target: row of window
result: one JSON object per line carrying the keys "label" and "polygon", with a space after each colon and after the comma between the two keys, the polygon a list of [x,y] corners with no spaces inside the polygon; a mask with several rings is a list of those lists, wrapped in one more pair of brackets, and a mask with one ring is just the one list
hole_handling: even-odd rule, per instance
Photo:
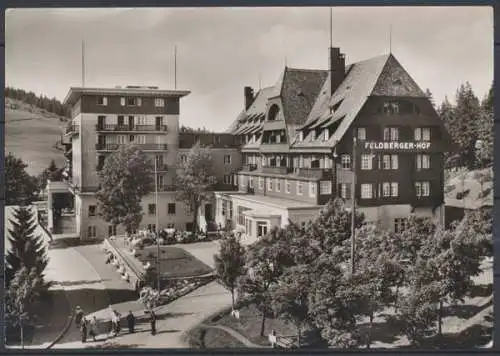
{"label": "row of window", "polygon": [[[167,207],[167,211],[168,215],[175,215],[176,213],[176,203],[168,203]],[[97,206],[95,205],[89,205],[88,210],[88,217],[93,217],[97,216]],[[156,213],[156,204],[148,204],[148,215],[155,215]],[[186,206],[186,214],[188,215],[192,213],[190,206]]]}
{"label": "row of window", "polygon": [[[291,182],[287,180],[284,180],[284,184],[282,187],[282,180],[278,178],[267,178],[267,191],[272,192],[281,192],[283,187],[286,194],[291,194]],[[309,197],[316,197],[317,193],[317,182],[309,182],[309,184],[297,181],[296,186],[296,194],[300,196],[304,196],[304,185],[308,186],[308,193]],[[320,181],[320,195],[327,195],[332,194],[332,185],[331,181]],[[258,180],[258,184],[259,190],[264,190],[264,178],[260,177]],[[252,189],[254,188],[254,181],[252,176],[248,176],[248,187]],[[244,180],[243,183],[244,186]]]}
{"label": "row of window", "polygon": [[[381,155],[379,158],[379,169],[388,170],[395,170],[399,169],[398,155],[395,154],[391,155]],[[430,169],[430,155],[426,154],[417,154],[415,157],[415,163],[418,170],[426,169]],[[370,154],[362,154],[361,157],[360,168],[363,170],[373,170],[373,162],[376,155]],[[341,168],[347,170],[352,169],[352,163],[350,155],[344,154],[346,155],[341,155]]]}
{"label": "row of window", "polygon": [[[431,140],[431,128],[427,127],[422,127],[420,128],[414,128],[413,137],[414,141],[425,141],[427,142]],[[399,141],[400,132],[398,127],[387,127],[383,129],[383,141]],[[323,141],[329,140],[330,136],[330,130],[326,128],[318,135],[317,131],[312,129],[310,139],[312,141],[319,139]],[[363,141],[367,140],[367,130],[364,126],[357,129],[356,136],[358,140]],[[304,141],[304,132],[300,131],[298,137],[298,141]]]}
{"label": "row of window", "polygon": [[[379,196],[383,198],[395,197],[399,197],[399,184],[396,182],[385,182],[378,185],[379,191]],[[364,183],[360,185],[361,191],[361,199],[372,199],[376,198],[376,194],[377,184],[369,183]],[[426,181],[420,182],[415,182],[415,197],[430,197],[430,182]],[[347,190],[348,190],[351,184],[342,184],[341,187],[341,197],[348,198]],[[343,185],[346,188],[342,188]],[[342,193],[345,192],[345,195]]]}
{"label": "row of window", "polygon": [[[134,116],[129,114],[127,124],[130,126],[137,125],[141,126],[152,125],[163,126],[163,116],[155,116],[153,121],[153,117],[148,117],[144,115]],[[111,124],[111,120],[106,120],[114,117],[108,117],[104,115],[98,115],[97,117],[99,126],[104,126],[107,124]],[[116,125],[121,126],[125,126],[125,115],[117,115],[116,120]]]}
{"label": "row of window", "polygon": [[[138,97],[122,97],[121,96],[120,101],[121,106],[141,106],[142,104],[142,98]],[[97,105],[103,106],[107,106],[108,104],[108,97],[104,96],[99,96],[97,99]],[[155,98],[154,101],[155,107],[164,107],[165,105],[165,100],[162,98]]]}

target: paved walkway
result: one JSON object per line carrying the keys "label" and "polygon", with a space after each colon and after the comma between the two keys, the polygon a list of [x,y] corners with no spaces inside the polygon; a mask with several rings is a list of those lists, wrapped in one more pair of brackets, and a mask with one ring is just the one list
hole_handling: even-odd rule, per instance
{"label": "paved walkway", "polygon": [[[137,312],[136,316],[138,319],[137,332],[133,334],[122,334],[108,341],[115,343],[123,347],[154,348],[188,348],[189,346],[184,340],[183,334],[194,327],[199,323],[215,313],[230,306],[231,304],[231,297],[228,291],[216,282],[212,282],[184,296],[165,306],[159,307],[156,312],[158,317],[157,322],[157,335],[154,336],[150,334],[149,322],[143,319],[144,315],[143,312]],[[78,341],[63,343],[59,343],[53,348],[65,348],[69,349],[78,348],[82,348],[84,345]],[[105,333],[99,337],[97,342],[88,342],[85,346],[89,347],[94,346],[102,346],[105,342]],[[106,316],[107,310],[102,310],[95,313],[98,318]]]}

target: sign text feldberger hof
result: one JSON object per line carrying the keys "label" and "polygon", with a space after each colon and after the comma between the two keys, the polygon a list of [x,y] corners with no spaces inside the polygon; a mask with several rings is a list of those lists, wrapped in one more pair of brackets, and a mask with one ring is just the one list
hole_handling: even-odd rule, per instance
{"label": "sign text feldberger hof", "polygon": [[429,150],[431,143],[429,142],[364,142],[364,148],[368,150]]}

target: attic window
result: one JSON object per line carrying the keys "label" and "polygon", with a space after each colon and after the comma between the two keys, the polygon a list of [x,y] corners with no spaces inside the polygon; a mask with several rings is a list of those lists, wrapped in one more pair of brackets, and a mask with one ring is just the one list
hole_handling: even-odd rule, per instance
{"label": "attic window", "polygon": [[298,141],[301,142],[303,141],[304,135],[303,131],[300,131],[298,135]]}
{"label": "attic window", "polygon": [[394,85],[401,85],[402,83],[402,81],[398,78],[396,79],[394,79],[393,82]]}

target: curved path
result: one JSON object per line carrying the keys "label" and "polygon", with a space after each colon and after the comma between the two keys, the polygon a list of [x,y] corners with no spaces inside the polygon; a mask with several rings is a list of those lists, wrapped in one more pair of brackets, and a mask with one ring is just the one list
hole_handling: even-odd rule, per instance
{"label": "curved path", "polygon": [[222,330],[226,332],[243,344],[247,347],[252,348],[270,348],[260,345],[256,344],[251,341],[240,333],[228,327],[221,325],[214,325],[200,324],[199,327],[207,329],[217,329]]}

